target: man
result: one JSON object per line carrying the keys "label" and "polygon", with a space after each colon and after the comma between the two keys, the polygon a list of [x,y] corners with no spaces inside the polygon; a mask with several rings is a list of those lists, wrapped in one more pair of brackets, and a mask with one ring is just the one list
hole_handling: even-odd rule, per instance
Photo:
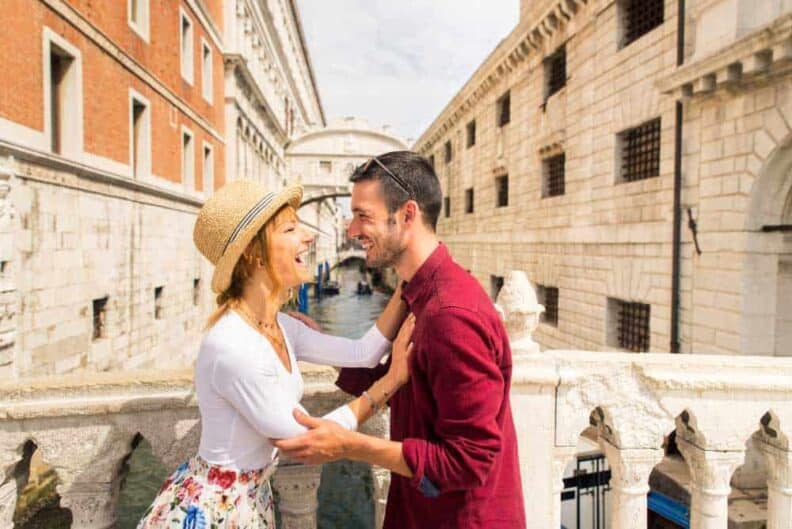
{"label": "man", "polygon": [[[516,439],[509,399],[512,361],[507,335],[491,301],[474,278],[455,263],[435,233],[442,198],[439,182],[429,162],[414,153],[400,150],[374,158],[353,172],[352,210],[354,217],[348,233],[359,240],[365,250],[369,267],[393,266],[403,283],[402,297],[416,318],[410,362],[410,380],[391,397],[391,441],[344,430],[334,423],[295,412],[296,419],[312,430],[302,436],[275,443],[286,455],[311,464],[344,458],[362,461],[388,468],[393,472],[384,525],[385,529],[438,528],[471,529],[524,529],[525,523]],[[343,369],[337,386],[358,396],[386,371],[386,365],[371,369]]]}

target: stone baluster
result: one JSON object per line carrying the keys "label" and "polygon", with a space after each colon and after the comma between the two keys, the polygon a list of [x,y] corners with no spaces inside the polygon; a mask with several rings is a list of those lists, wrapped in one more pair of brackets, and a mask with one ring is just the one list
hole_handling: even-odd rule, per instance
{"label": "stone baluster", "polygon": [[[575,458],[576,452],[576,446],[568,446],[566,447],[555,447],[553,452],[552,471],[553,476],[552,489],[552,522],[550,527],[555,528],[561,527],[561,494],[564,488],[563,478],[567,465]],[[522,491],[526,498],[530,498],[530,489],[526,489]]]}
{"label": "stone baluster", "polygon": [[792,527],[792,451],[780,446],[762,441],[756,443],[759,451],[763,454],[768,472],[768,501],[767,506],[768,520],[767,529],[787,529]]}
{"label": "stone baluster", "polygon": [[287,462],[281,462],[273,480],[273,487],[278,495],[278,508],[281,515],[282,529],[316,529],[317,525],[318,495],[317,495],[320,482],[322,465],[305,465]]}
{"label": "stone baluster", "polygon": [[532,335],[538,326],[540,314],[546,309],[538,303],[535,291],[525,273],[521,271],[511,271],[507,274],[504,284],[497,297],[496,307],[503,319],[510,338],[511,350],[515,356],[540,353],[540,349],[538,344],[533,340]]}
{"label": "stone baluster", "polygon": [[[375,529],[381,529],[383,525],[391,477],[390,471],[372,464],[371,470],[373,489],[373,498],[375,513]],[[389,409],[387,408],[373,416],[361,426],[360,432],[384,439],[389,439],[389,432],[390,416]]]}
{"label": "stone baluster", "polygon": [[647,495],[650,489],[648,482],[650,474],[655,466],[662,460],[664,454],[661,449],[621,449],[601,436],[599,443],[608,461],[611,471],[612,504],[611,511],[611,529],[647,529]]}
{"label": "stone baluster", "polygon": [[677,436],[677,445],[684,457],[689,468],[692,480],[691,485],[692,490],[691,505],[691,529],[728,529],[728,498],[731,491],[730,483],[733,472],[744,462],[744,451],[740,450],[725,451],[707,450],[693,444],[680,436]]}

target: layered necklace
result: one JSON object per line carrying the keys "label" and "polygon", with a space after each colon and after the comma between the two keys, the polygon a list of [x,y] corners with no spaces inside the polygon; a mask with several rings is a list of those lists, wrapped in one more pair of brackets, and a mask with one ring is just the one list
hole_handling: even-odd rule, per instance
{"label": "layered necklace", "polygon": [[277,319],[271,322],[267,322],[262,319],[257,317],[249,307],[245,301],[240,299],[236,307],[248,323],[252,325],[259,333],[263,335],[271,341],[272,345],[276,347],[276,350],[281,351],[288,354],[284,339],[280,328],[277,324]]}

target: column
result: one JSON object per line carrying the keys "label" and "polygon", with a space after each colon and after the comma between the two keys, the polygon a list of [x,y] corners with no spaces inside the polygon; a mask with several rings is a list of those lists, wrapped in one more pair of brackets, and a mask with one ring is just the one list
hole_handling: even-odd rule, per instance
{"label": "column", "polygon": [[[373,488],[373,498],[375,514],[375,529],[382,529],[387,504],[387,500],[391,479],[391,474],[389,470],[372,464],[371,469]],[[389,439],[390,412],[388,407],[373,416],[361,426],[360,431],[365,434],[385,439]]]}
{"label": "column", "polygon": [[607,459],[611,469],[612,506],[611,515],[611,529],[647,529],[647,495],[650,489],[648,482],[652,470],[662,459],[664,455],[662,449],[621,449],[601,437],[599,443]]}
{"label": "column", "polygon": [[[555,447],[553,451],[552,466],[553,479],[552,486],[552,523],[550,527],[557,528],[561,528],[561,494],[564,488],[563,480],[565,470],[568,465],[574,458],[576,454],[576,446],[569,446],[567,447]],[[536,484],[525,483],[524,479],[523,488],[523,492],[527,503],[530,493],[530,487],[535,487]]]}
{"label": "column", "polygon": [[[7,483],[0,485],[0,529],[14,529],[13,516],[15,510],[18,493],[16,479],[11,475]],[[3,483],[8,476],[0,470],[0,483]],[[15,468],[12,465],[11,469]]]}
{"label": "column", "polygon": [[278,508],[281,515],[282,529],[317,529],[317,519],[318,499],[317,494],[321,476],[322,465],[305,465],[286,462],[280,464],[273,480],[273,487],[278,496]]}
{"label": "column", "polygon": [[768,502],[767,506],[768,520],[767,529],[787,529],[792,527],[792,452],[783,448],[757,439],[756,445],[765,458],[766,465],[768,472]]}
{"label": "column", "polygon": [[731,491],[730,483],[733,473],[744,462],[744,451],[740,450],[728,451],[705,450],[677,436],[677,444],[689,467],[692,480],[691,487],[692,491],[691,506],[691,529],[728,529],[728,498]]}

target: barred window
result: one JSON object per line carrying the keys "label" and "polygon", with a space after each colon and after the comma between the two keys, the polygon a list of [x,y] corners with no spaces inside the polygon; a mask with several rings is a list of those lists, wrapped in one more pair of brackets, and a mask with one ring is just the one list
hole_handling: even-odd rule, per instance
{"label": "barred window", "polygon": [[562,89],[566,84],[567,75],[566,68],[566,51],[565,44],[545,59],[544,64],[546,84],[546,92],[545,101],[553,95]]}
{"label": "barred window", "polygon": [[491,300],[496,301],[500,291],[504,284],[504,277],[494,275],[490,275],[490,288]]}
{"label": "barred window", "polygon": [[474,192],[473,188],[469,188],[465,190],[465,213],[474,213]]}
{"label": "barred window", "polygon": [[508,175],[503,175],[496,178],[496,207],[504,207],[508,206],[509,192],[509,186]]}
{"label": "barred window", "polygon": [[556,287],[550,287],[542,285],[537,285],[537,301],[544,306],[545,310],[542,314],[540,320],[544,323],[555,326],[558,326],[559,300],[559,289]]}
{"label": "barred window", "polygon": [[510,122],[510,92],[508,91],[499,98],[496,105],[497,109],[497,118],[499,127],[503,127]]}
{"label": "barred window", "polygon": [[162,319],[164,314],[163,307],[163,293],[164,287],[160,286],[154,288],[154,300],[155,304],[154,311],[154,315],[155,319]]}
{"label": "barred window", "polygon": [[452,145],[450,140],[445,143],[444,148],[444,159],[445,163],[449,163],[452,159]]}
{"label": "barred window", "polygon": [[92,340],[98,340],[105,337],[106,317],[106,309],[108,300],[107,296],[102,298],[94,299],[92,303],[93,329]]}
{"label": "barred window", "polygon": [[200,278],[195,278],[193,281],[193,306],[200,306],[201,296],[201,282]]}
{"label": "barred window", "polygon": [[563,153],[543,160],[543,181],[542,198],[565,195],[565,154]]}
{"label": "barred window", "polygon": [[450,218],[451,214],[451,208],[450,197],[444,197],[444,214],[445,218]]}
{"label": "barred window", "polygon": [[611,334],[609,344],[633,352],[645,352],[649,350],[650,342],[650,321],[651,305],[638,302],[630,302],[618,299],[608,299],[608,305],[609,319],[611,320],[610,329]]}
{"label": "barred window", "polygon": [[620,152],[620,171],[619,182],[630,182],[658,176],[660,165],[661,119],[657,118],[620,133],[617,142]]}
{"label": "barred window", "polygon": [[625,47],[653,29],[661,25],[664,20],[664,8],[665,0],[622,0],[620,5],[622,14],[621,19],[623,30],[622,47]]}
{"label": "barred window", "polygon": [[435,166],[435,157],[434,155],[430,155],[428,159],[428,161],[430,165],[434,170]]}
{"label": "barred window", "polygon": [[467,136],[467,140],[466,145],[468,148],[474,146],[476,142],[476,121],[472,120],[467,124],[466,128]]}

